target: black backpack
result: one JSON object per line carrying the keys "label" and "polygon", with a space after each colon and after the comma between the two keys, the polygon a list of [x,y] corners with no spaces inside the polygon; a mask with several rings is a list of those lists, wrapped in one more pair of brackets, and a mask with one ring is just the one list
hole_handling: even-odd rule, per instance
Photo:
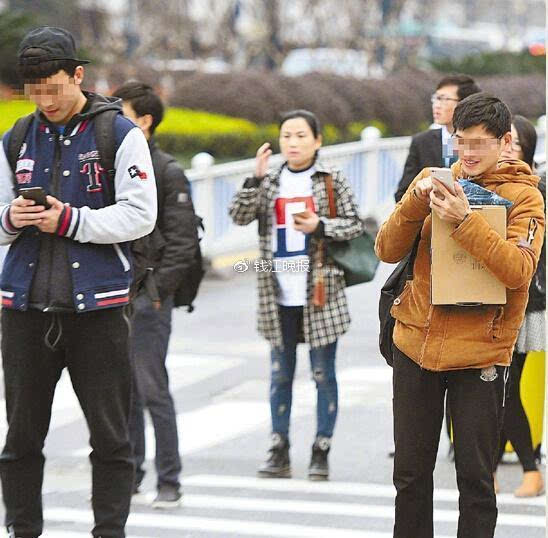
{"label": "black backpack", "polygon": [[[529,289],[529,299],[526,310],[528,312],[541,311],[546,309],[546,236],[542,247],[536,271],[532,279]],[[544,173],[540,177],[540,181],[538,187],[543,197],[546,206],[546,178]]]}
{"label": "black backpack", "polygon": [[409,254],[402,259],[386,281],[381,290],[379,302],[379,319],[380,323],[379,340],[379,347],[381,354],[385,359],[389,366],[393,366],[393,332],[395,325],[395,321],[390,312],[392,306],[397,298],[402,292],[407,281],[413,279],[413,268],[420,239],[420,231]]}
{"label": "black backpack", "polygon": [[196,225],[198,232],[198,243],[193,263],[189,269],[185,272],[185,276],[182,283],[175,292],[174,297],[174,307],[186,306],[189,313],[194,310],[193,302],[197,295],[198,290],[205,273],[200,245],[201,239],[205,230],[202,217],[195,215],[196,221]]}
{"label": "black backpack", "polygon": [[[97,115],[94,122],[96,142],[102,168],[106,171],[107,178],[103,186],[103,194],[105,205],[111,205],[115,203],[114,180],[116,172],[115,168],[116,144],[114,133],[114,122],[120,111],[116,110],[108,110]],[[144,287],[154,304],[159,307],[160,299],[153,277],[153,266],[152,259],[155,251],[153,247],[156,228],[152,233],[136,240],[131,243],[133,278],[129,296],[133,298]],[[201,250],[198,243],[197,252],[193,265],[186,274],[180,287],[175,294],[174,306],[187,306],[190,313],[194,310],[192,303],[196,296],[200,284],[204,274]],[[11,168],[15,172],[18,156],[28,130],[34,118],[34,113],[17,120],[11,131],[8,146],[7,158]],[[197,217],[197,228],[204,230],[202,219]],[[18,187],[14,179],[14,184],[16,192]]]}

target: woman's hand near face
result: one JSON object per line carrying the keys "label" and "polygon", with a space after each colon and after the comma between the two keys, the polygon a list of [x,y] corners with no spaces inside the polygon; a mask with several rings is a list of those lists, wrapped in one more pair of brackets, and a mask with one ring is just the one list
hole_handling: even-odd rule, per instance
{"label": "woman's hand near face", "polygon": [[268,164],[269,158],[272,154],[272,151],[270,147],[270,143],[267,142],[261,146],[258,150],[256,154],[255,171],[255,177],[263,179],[266,174],[268,169]]}

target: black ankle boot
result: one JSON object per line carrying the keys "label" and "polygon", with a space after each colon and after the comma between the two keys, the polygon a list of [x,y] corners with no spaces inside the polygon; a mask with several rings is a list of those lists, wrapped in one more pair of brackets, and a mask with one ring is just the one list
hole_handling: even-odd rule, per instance
{"label": "black ankle boot", "polygon": [[323,481],[328,480],[329,472],[328,459],[328,455],[330,448],[331,441],[330,438],[324,437],[317,437],[312,447],[312,453],[310,465],[309,467],[308,478],[313,481]]}
{"label": "black ankle boot", "polygon": [[264,478],[291,478],[291,471],[289,453],[289,441],[285,437],[275,432],[272,436],[272,444],[269,450],[269,456],[266,462],[262,464],[258,471],[258,476]]}

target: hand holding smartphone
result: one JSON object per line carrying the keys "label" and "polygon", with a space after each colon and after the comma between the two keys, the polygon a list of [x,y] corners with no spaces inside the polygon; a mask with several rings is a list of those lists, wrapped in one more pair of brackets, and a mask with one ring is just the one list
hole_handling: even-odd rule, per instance
{"label": "hand holding smartphone", "polygon": [[290,214],[291,214],[293,218],[296,216],[299,218],[304,218],[308,216],[308,210],[307,210],[305,202],[293,202],[288,206],[288,210]]}
{"label": "hand holding smartphone", "polygon": [[35,205],[40,205],[45,207],[45,209],[49,209],[51,207],[46,198],[46,193],[42,187],[28,187],[26,188],[20,188],[19,193],[24,199],[33,200],[35,201]]}
{"label": "hand holding smartphone", "polygon": [[454,182],[452,172],[449,168],[441,168],[431,167],[431,177],[443,183],[452,194],[456,194],[454,186]]}

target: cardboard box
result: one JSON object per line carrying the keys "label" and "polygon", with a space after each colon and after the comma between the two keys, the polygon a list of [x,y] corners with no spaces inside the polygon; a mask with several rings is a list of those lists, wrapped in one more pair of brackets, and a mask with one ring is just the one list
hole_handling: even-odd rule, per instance
{"label": "cardboard box", "polygon": [[[454,229],[454,225],[441,219],[432,211],[431,262],[431,305],[456,305],[469,306],[485,304],[506,304],[506,287],[490,273],[483,265],[460,246],[456,242],[450,235]],[[483,216],[495,231],[506,240],[506,231],[507,219],[505,206],[491,206],[472,206],[472,210],[481,212]]]}

